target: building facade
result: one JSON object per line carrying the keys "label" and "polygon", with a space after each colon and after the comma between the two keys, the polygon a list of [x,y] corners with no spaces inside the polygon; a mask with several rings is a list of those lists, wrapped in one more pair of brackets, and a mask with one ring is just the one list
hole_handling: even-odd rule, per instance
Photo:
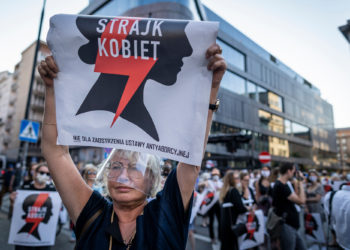
{"label": "building facade", "polygon": [[282,162],[294,162],[306,167],[331,168],[339,167],[336,157],[336,135],[334,126],[332,105],[321,98],[320,90],[295,72],[208,8],[202,5],[199,0],[174,0],[170,1],[150,0],[123,1],[117,0],[97,0],[89,1],[89,5],[81,13],[105,16],[133,16],[217,21],[221,24],[217,41],[223,49],[223,54],[228,64],[228,69],[223,79],[219,95],[221,103],[220,109],[215,114],[211,132],[211,136],[220,135],[247,135],[250,139],[248,143],[230,143],[231,147],[225,142],[208,144],[205,158],[215,160],[220,167],[232,167],[253,168],[261,166],[258,160],[259,152],[268,151],[272,157],[271,165],[274,166]]}
{"label": "building facade", "polygon": [[[9,111],[5,122],[6,134],[5,133],[6,139],[3,144],[4,149],[3,153],[7,156],[8,160],[14,162],[22,158],[23,150],[23,143],[18,139],[21,120],[25,119],[25,114],[29,89],[36,42],[34,42],[22,52],[21,60],[15,67],[13,75],[13,82],[11,86],[11,95]],[[30,107],[27,119],[34,121],[39,122],[41,127],[44,108],[44,99],[45,95],[44,88],[44,84],[41,79],[37,70],[36,69],[32,90]],[[27,154],[29,162],[38,160],[41,156],[40,143],[40,135],[37,143],[29,143],[28,148],[28,154]],[[50,52],[46,44],[41,42],[39,51],[38,52],[37,63],[46,57]]]}
{"label": "building facade", "polygon": [[5,72],[0,72],[0,154],[4,154],[4,152],[7,148],[8,144],[11,140],[9,132],[10,128],[7,124],[7,120],[11,118],[14,114],[15,98],[12,87],[13,83],[13,74],[7,71],[3,71]]}
{"label": "building facade", "polygon": [[337,145],[337,158],[342,168],[347,167],[349,168],[350,166],[350,128],[348,127],[346,128],[340,128],[336,129],[336,133],[337,139],[336,141]]}

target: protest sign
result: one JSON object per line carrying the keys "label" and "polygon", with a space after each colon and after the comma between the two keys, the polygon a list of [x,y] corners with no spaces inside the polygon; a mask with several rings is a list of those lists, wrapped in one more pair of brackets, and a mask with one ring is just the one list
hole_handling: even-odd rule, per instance
{"label": "protest sign", "polygon": [[209,210],[210,208],[214,206],[215,203],[219,200],[220,192],[221,191],[217,191],[210,189],[205,189],[203,192],[204,197],[202,198],[202,202],[201,202],[197,213],[201,215],[205,215]]}
{"label": "protest sign", "polygon": [[201,164],[212,77],[212,72],[207,69],[206,49],[215,42],[219,23],[194,21],[119,17],[108,17],[65,15],[54,15],[50,21],[50,28],[47,38],[48,45],[60,70],[54,84],[55,88],[56,112],[58,134],[57,143],[61,145],[76,145],[126,149],[154,154],[163,157],[195,165]]}
{"label": "protest sign", "polygon": [[264,216],[262,210],[256,210],[255,212],[249,213],[249,212],[245,214],[245,221],[247,229],[247,233],[242,235],[239,239],[239,245],[241,250],[246,249],[252,248],[260,245],[264,243],[264,233],[265,231],[264,226],[265,228]]}
{"label": "protest sign", "polygon": [[195,191],[194,190],[194,195],[192,209],[191,213],[190,224],[193,223],[194,219],[195,218],[202,203],[204,198],[205,198],[206,192],[202,192],[202,193]]}
{"label": "protest sign", "polygon": [[319,213],[305,213],[304,216],[304,222],[306,239],[308,243],[325,243],[325,237],[322,224],[321,217]]}
{"label": "protest sign", "polygon": [[41,191],[36,191],[18,190],[13,212],[8,243],[11,244],[27,246],[45,246],[54,245],[56,233],[56,229],[59,213],[61,206],[61,200],[59,195],[57,192]]}

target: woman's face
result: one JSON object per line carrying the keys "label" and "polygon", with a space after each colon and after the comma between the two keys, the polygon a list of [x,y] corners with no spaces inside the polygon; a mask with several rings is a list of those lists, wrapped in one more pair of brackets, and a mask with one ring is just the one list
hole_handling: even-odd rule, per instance
{"label": "woman's face", "polygon": [[111,160],[110,166],[108,170],[108,189],[111,197],[113,201],[126,204],[145,200],[147,191],[150,187],[148,178],[145,178],[147,170],[142,173],[139,168],[136,167],[136,163],[118,155],[115,155]]}
{"label": "woman's face", "polygon": [[249,183],[249,178],[250,180],[249,175],[246,175],[246,177],[245,175],[241,181],[242,185],[244,188],[248,187]]}

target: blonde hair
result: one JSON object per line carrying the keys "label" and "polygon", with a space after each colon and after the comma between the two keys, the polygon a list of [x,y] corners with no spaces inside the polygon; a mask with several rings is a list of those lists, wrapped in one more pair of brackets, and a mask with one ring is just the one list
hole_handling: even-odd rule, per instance
{"label": "blonde hair", "polygon": [[97,169],[98,171],[97,167],[93,164],[89,163],[90,164],[87,164],[83,167],[82,172],[82,176],[85,181],[89,180],[88,179],[88,173],[89,171],[93,171],[96,172],[97,175]]}
{"label": "blonde hair", "polygon": [[223,179],[223,186],[220,192],[220,193],[219,199],[220,203],[223,203],[225,197],[227,193],[230,189],[231,188],[236,186],[236,182],[234,176],[234,171],[230,170],[228,171],[227,171]]}
{"label": "blonde hair", "polygon": [[[150,172],[150,180],[152,184],[149,191],[147,191],[147,195],[149,195],[149,197],[155,197],[156,194],[159,190],[161,177],[160,164],[160,159],[156,156],[149,154],[148,153],[147,164],[146,162],[146,167]],[[116,149],[111,152],[111,154],[127,159],[132,163],[137,163],[141,154],[141,153],[133,151],[118,149]],[[106,190],[107,195],[109,195],[108,186],[108,182],[107,171],[104,171],[103,176],[103,186],[107,187]]]}

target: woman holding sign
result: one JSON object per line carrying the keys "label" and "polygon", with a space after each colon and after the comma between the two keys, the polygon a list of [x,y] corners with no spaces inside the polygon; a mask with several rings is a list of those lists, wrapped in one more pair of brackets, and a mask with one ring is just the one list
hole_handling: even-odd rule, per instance
{"label": "woman holding sign", "polygon": [[[59,70],[53,58],[49,55],[38,67],[39,72],[46,86],[45,111],[43,125],[42,152],[48,163],[52,177],[67,209],[76,227],[77,249],[185,249],[188,231],[193,191],[200,167],[181,163],[169,174],[163,190],[156,195],[156,199],[147,203],[147,197],[155,194],[157,190],[159,181],[159,159],[155,156],[136,152],[121,150],[113,150],[99,174],[98,178],[107,184],[109,195],[113,202],[109,202],[96,192],[86,185],[73,163],[67,147],[56,145],[57,134],[53,80],[57,75]],[[206,56],[208,63],[207,68],[213,72],[210,100],[211,105],[215,103],[221,80],[226,69],[226,64],[221,55],[221,48],[215,43],[207,49]],[[209,109],[206,127],[206,134],[205,141],[207,140],[212,120],[213,110]]]}

